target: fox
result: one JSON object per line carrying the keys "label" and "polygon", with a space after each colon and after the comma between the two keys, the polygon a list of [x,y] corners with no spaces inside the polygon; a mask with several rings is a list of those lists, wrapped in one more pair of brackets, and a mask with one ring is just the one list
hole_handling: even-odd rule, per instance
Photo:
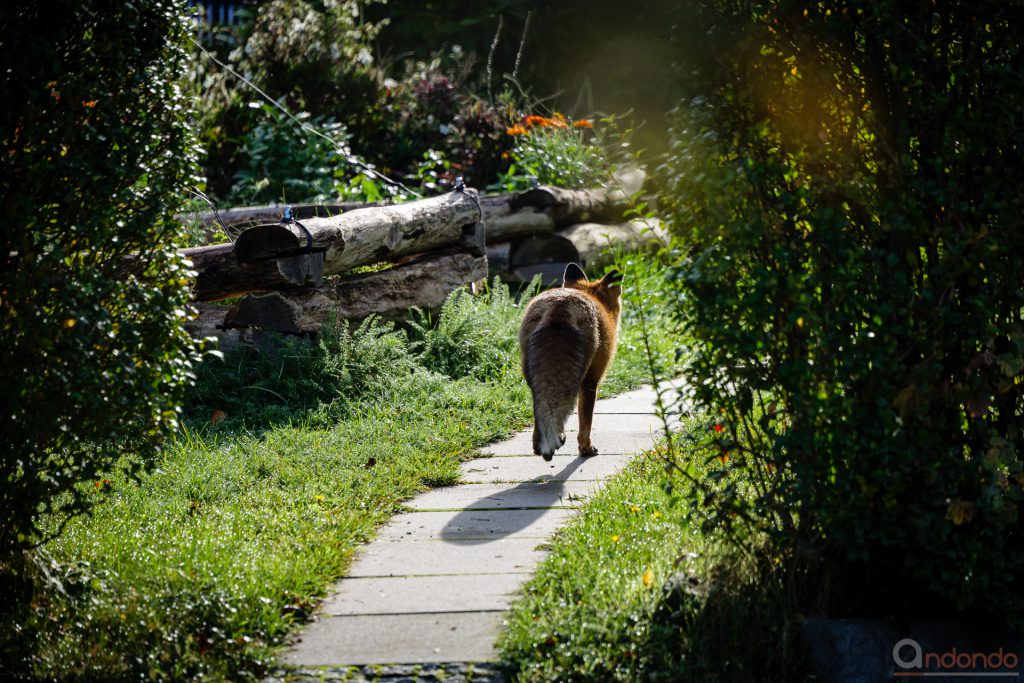
{"label": "fox", "polygon": [[565,441],[564,425],[574,406],[578,407],[579,421],[578,447],[580,456],[591,457],[599,452],[591,441],[592,418],[599,387],[614,357],[618,339],[622,276],[616,271],[607,272],[600,281],[590,282],[579,264],[569,263],[565,269],[561,287],[550,289],[534,297],[526,307],[519,334],[523,376],[532,393],[534,418],[533,451],[548,462]]}

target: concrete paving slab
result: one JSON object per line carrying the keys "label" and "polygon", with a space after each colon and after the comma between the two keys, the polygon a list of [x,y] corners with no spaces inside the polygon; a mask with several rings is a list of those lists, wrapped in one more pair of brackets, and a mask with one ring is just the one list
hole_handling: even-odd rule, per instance
{"label": "concrete paving slab", "polygon": [[371,614],[396,614],[485,611],[507,608],[513,595],[528,578],[529,574],[502,573],[498,574],[422,576],[373,578],[345,578],[335,588],[339,591],[327,599],[321,609],[322,614],[333,616],[347,616]]}
{"label": "concrete paving slab", "polygon": [[500,509],[517,509],[579,506],[595,488],[594,482],[582,481],[552,481],[537,483],[528,482],[516,484],[466,484],[434,489],[407,503],[413,510]]}
{"label": "concrete paving slab", "polygon": [[398,543],[381,543],[369,545],[360,553],[347,574],[348,577],[371,577],[509,573],[531,572],[547,552],[540,548],[543,540],[526,538],[511,539],[507,538],[487,543],[468,541],[434,541],[418,543],[413,547]]}
{"label": "concrete paving slab", "polygon": [[[658,434],[649,430],[632,432],[602,432],[595,430],[591,440],[600,453],[608,455],[634,454],[651,447],[652,434]],[[524,455],[532,455],[532,436],[528,433],[520,433],[505,441],[481,449],[482,453],[495,456]],[[556,452],[555,456],[574,456],[578,454],[578,446],[573,435],[567,435],[566,443]]]}
{"label": "concrete paving slab", "polygon": [[587,458],[576,457],[566,462],[561,458],[547,462],[535,455],[531,456],[480,458],[461,464],[462,481],[469,483],[518,482],[539,481],[600,481],[620,471],[630,461],[630,456],[620,455],[603,455]]}
{"label": "concrete paving slab", "polygon": [[399,663],[419,663],[469,661],[494,661],[497,655],[493,645],[504,615],[501,611],[484,612],[351,616],[327,616],[310,625],[301,633],[301,640],[283,654],[280,660],[284,663],[305,666],[330,666]]}
{"label": "concrete paving slab", "polygon": [[470,510],[404,513],[394,517],[379,533],[378,540],[382,542],[391,542],[439,540],[489,542],[502,538],[546,538],[576,512],[571,509],[540,509],[519,510]]}
{"label": "concrete paving slab", "polygon": [[626,465],[631,455],[651,447],[662,426],[653,415],[654,392],[648,388],[597,403],[593,438],[600,455],[586,459],[577,457],[575,416],[569,421],[567,442],[551,463],[533,455],[530,430],[483,450],[495,455],[462,464],[462,472],[467,484],[429,491],[406,504],[414,510],[394,517],[362,551],[323,608],[321,619],[303,630],[298,641],[281,655],[283,662],[304,667],[337,667],[398,664],[403,665],[495,661],[494,641],[510,598],[546,555],[544,542],[606,479]]}
{"label": "concrete paving slab", "polygon": [[655,407],[653,399],[645,398],[640,399],[632,398],[613,398],[605,400],[599,400],[595,406],[595,415],[606,414],[653,414]]}
{"label": "concrete paving slab", "polygon": [[[652,430],[660,433],[662,425],[660,418],[653,414],[619,413],[608,413],[600,414],[595,412],[592,424],[592,436],[594,440],[607,433],[630,432],[642,432]],[[573,413],[566,422],[566,433],[575,435],[566,440],[570,442],[574,441],[579,430],[577,413]]]}

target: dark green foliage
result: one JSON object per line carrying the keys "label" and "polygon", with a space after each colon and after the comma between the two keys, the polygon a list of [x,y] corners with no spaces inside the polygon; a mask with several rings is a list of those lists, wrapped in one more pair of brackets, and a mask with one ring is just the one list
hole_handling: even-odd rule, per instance
{"label": "dark green foliage", "polygon": [[[336,144],[315,135],[264,102],[256,91],[198,52],[190,76],[195,93],[201,100],[201,138],[208,154],[204,163],[210,194],[232,202],[309,202],[333,199],[374,200],[385,198],[389,188],[361,174],[360,159],[412,187],[420,180],[428,194],[452,185],[458,175],[482,187],[509,165],[503,155],[512,144],[505,132],[513,113],[471,94],[467,66],[458,57],[392,64],[390,70],[376,62],[374,41],[382,23],[364,20],[363,13],[375,0],[335,0],[320,3],[303,0],[277,0],[256,7],[253,22],[234,35],[239,47],[219,57],[316,130],[327,132]],[[428,156],[445,160],[443,171],[422,168]],[[387,71],[402,71],[387,79]]]}
{"label": "dark green foliage", "polygon": [[685,14],[682,73],[696,96],[681,108],[669,170],[672,218],[687,247],[672,275],[690,342],[690,372],[697,404],[713,409],[703,445],[717,467],[703,493],[711,525],[742,541],[746,533],[769,532],[773,555],[837,560],[832,608],[866,612],[976,607],[1019,619],[1023,609],[1024,549],[1019,506],[1024,498],[1021,458],[1024,399],[1024,201],[1021,192],[1024,98],[1024,8],[1018,3],[916,2],[701,2]]}
{"label": "dark green foliage", "polygon": [[176,82],[185,56],[179,45],[186,27],[182,6],[169,0],[138,2],[70,2],[17,4],[0,11],[4,70],[3,152],[0,168],[5,223],[0,240],[0,302],[4,343],[0,352],[0,470],[0,554],[29,547],[41,540],[37,525],[41,512],[62,518],[88,510],[90,500],[78,484],[94,479],[121,457],[132,473],[150,462],[165,436],[177,426],[177,409],[196,354],[182,326],[189,279],[184,260],[174,250],[183,228],[171,218],[185,186],[193,182],[194,144],[184,124],[186,110]]}
{"label": "dark green foliage", "polygon": [[487,294],[475,298],[463,290],[457,292],[445,303],[435,325],[428,314],[420,312],[410,323],[411,348],[418,354],[420,361],[425,367],[453,378],[471,376],[481,380],[492,378],[509,369],[517,369],[519,351],[518,344],[518,331],[525,302],[538,292],[540,281],[538,277],[515,298],[510,293],[509,289],[496,278]]}
{"label": "dark green foliage", "polygon": [[198,367],[198,386],[191,396],[186,416],[198,422],[207,421],[217,410],[242,423],[280,424],[303,418],[315,410],[328,408],[334,417],[344,414],[351,405],[380,394],[383,390],[404,380],[414,370],[414,356],[408,351],[405,334],[372,318],[355,327],[344,321],[325,326],[324,336],[317,343],[306,339],[280,337],[269,341],[260,349],[242,347],[225,355],[224,360],[209,360]]}
{"label": "dark green foliage", "polygon": [[465,66],[456,60],[435,58],[427,62],[410,63],[402,78],[383,91],[379,102],[374,104],[369,124],[360,129],[360,146],[371,158],[401,173],[416,166],[431,151],[441,152],[450,163],[450,171],[441,181],[450,187],[457,176],[462,176],[469,185],[482,188],[509,164],[504,158],[513,143],[505,130],[516,115],[509,105],[494,105],[473,94],[475,84],[461,71]]}
{"label": "dark green foliage", "polygon": [[258,112],[258,117],[242,142],[241,153],[248,161],[247,166],[236,171],[229,201],[237,205],[264,200],[287,202],[304,201],[321,202],[336,198],[335,186],[344,173],[346,163],[342,150],[346,149],[348,136],[344,127],[337,123],[313,118],[304,113],[296,117],[322,133],[325,137],[313,135],[270,103],[251,102],[249,108]]}

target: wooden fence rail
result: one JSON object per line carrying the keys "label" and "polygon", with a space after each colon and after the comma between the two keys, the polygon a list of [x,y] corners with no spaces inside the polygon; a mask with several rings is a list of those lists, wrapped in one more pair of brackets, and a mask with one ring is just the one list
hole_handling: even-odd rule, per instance
{"label": "wooden fence rail", "polygon": [[[541,186],[522,193],[479,197],[472,189],[460,189],[438,197],[396,204],[314,205],[293,208],[294,221],[281,222],[282,207],[250,207],[220,212],[220,220],[257,220],[261,222],[240,232],[235,242],[183,250],[197,272],[192,293],[198,314],[189,326],[194,336],[219,336],[222,347],[254,342],[265,331],[315,336],[329,318],[360,320],[373,315],[394,319],[405,315],[410,307],[438,309],[455,289],[497,276],[509,282],[525,282],[539,274],[548,284],[557,278],[568,262],[577,262],[595,274],[608,263],[611,250],[634,251],[663,245],[664,233],[656,220],[623,222],[622,216],[643,179],[641,174],[634,190],[623,186],[577,190]],[[242,297],[228,306],[211,302]],[[213,212],[199,216],[199,220],[216,221]]]}

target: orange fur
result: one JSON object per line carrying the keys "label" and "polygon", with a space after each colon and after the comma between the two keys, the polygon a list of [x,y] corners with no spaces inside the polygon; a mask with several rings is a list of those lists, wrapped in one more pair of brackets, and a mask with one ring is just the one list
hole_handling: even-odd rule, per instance
{"label": "orange fur", "polygon": [[578,264],[570,264],[566,269],[562,287],[538,294],[527,306],[519,334],[523,374],[532,392],[535,423],[533,438],[534,452],[548,460],[564,442],[564,425],[575,404],[578,408],[580,428],[578,442],[580,456],[591,456],[597,453],[590,436],[594,406],[599,386],[614,356],[617,342],[621,296],[620,276],[613,270],[598,282],[589,282]]}

